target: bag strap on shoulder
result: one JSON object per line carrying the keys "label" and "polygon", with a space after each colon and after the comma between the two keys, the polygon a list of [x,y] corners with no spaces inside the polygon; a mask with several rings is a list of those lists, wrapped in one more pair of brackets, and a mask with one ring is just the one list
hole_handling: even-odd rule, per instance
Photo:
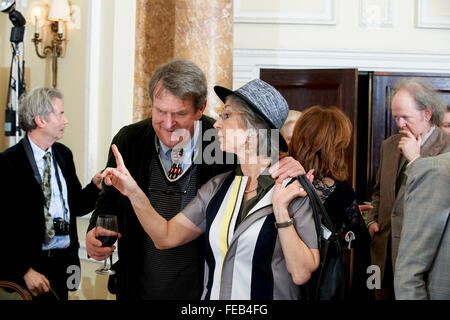
{"label": "bag strap on shoulder", "polygon": [[309,181],[305,174],[298,176],[298,180],[309,196],[311,205],[313,209],[314,215],[314,219],[316,223],[316,231],[318,228],[318,232],[320,232],[320,224],[322,224],[334,235],[337,233],[333,224],[316,191],[313,185]]}

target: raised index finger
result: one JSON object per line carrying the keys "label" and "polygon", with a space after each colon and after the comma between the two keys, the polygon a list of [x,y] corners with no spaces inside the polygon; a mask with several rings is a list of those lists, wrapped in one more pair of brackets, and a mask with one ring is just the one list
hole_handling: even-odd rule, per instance
{"label": "raised index finger", "polygon": [[112,144],[111,148],[113,153],[115,157],[117,167],[125,167],[123,159],[116,145],[114,144]]}

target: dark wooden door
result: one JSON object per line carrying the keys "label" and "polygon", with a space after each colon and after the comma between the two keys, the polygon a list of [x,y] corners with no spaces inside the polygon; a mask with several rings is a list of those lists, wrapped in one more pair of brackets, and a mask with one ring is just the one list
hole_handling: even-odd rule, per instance
{"label": "dark wooden door", "polygon": [[260,78],[276,87],[286,99],[291,109],[302,111],[313,105],[336,106],[342,110],[350,119],[353,125],[353,136],[351,144],[347,152],[346,160],[349,168],[349,178],[357,194],[359,202],[370,201],[377,171],[379,166],[381,143],[388,137],[398,132],[395,122],[391,115],[390,109],[392,88],[399,79],[414,77],[424,78],[432,84],[439,92],[442,99],[446,104],[450,106],[450,74],[444,74],[364,72],[359,72],[355,69],[298,70],[284,69],[261,69]]}
{"label": "dark wooden door", "polygon": [[310,70],[274,69],[260,69],[260,79],[274,86],[286,99],[291,109],[302,111],[311,106],[318,105],[325,107],[335,106],[342,110],[351,120],[353,127],[353,133],[351,142],[346,155],[346,160],[349,170],[349,180],[355,188],[356,158],[357,128],[356,124],[357,106],[358,69],[330,69],[324,70],[320,69]]}
{"label": "dark wooden door", "polygon": [[383,140],[394,134],[399,133],[393,117],[390,110],[392,89],[396,82],[402,78],[423,78],[435,87],[438,91],[441,99],[448,105],[450,105],[450,74],[430,74],[408,73],[391,73],[373,72],[373,79],[372,102],[372,112],[370,121],[372,129],[371,132],[371,143],[369,161],[370,174],[368,184],[373,187],[375,183],[375,178],[379,167],[381,146]]}

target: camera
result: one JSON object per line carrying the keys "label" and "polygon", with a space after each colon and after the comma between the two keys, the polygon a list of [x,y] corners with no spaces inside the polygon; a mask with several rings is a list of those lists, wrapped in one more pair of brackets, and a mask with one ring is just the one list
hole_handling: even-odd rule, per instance
{"label": "camera", "polygon": [[66,221],[63,218],[59,217],[58,217],[53,219],[54,228],[55,232],[55,235],[61,236],[62,235],[68,235],[69,233],[70,227],[70,223]]}

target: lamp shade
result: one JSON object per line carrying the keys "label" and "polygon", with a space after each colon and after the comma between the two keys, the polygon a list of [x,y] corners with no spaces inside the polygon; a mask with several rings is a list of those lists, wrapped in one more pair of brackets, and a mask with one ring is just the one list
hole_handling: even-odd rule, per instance
{"label": "lamp shade", "polygon": [[55,21],[63,20],[68,21],[70,18],[70,8],[67,0],[53,0],[51,4],[48,16],[48,20]]}
{"label": "lamp shade", "polygon": [[0,11],[4,12],[8,12],[12,7],[15,3],[15,0],[0,0]]}

